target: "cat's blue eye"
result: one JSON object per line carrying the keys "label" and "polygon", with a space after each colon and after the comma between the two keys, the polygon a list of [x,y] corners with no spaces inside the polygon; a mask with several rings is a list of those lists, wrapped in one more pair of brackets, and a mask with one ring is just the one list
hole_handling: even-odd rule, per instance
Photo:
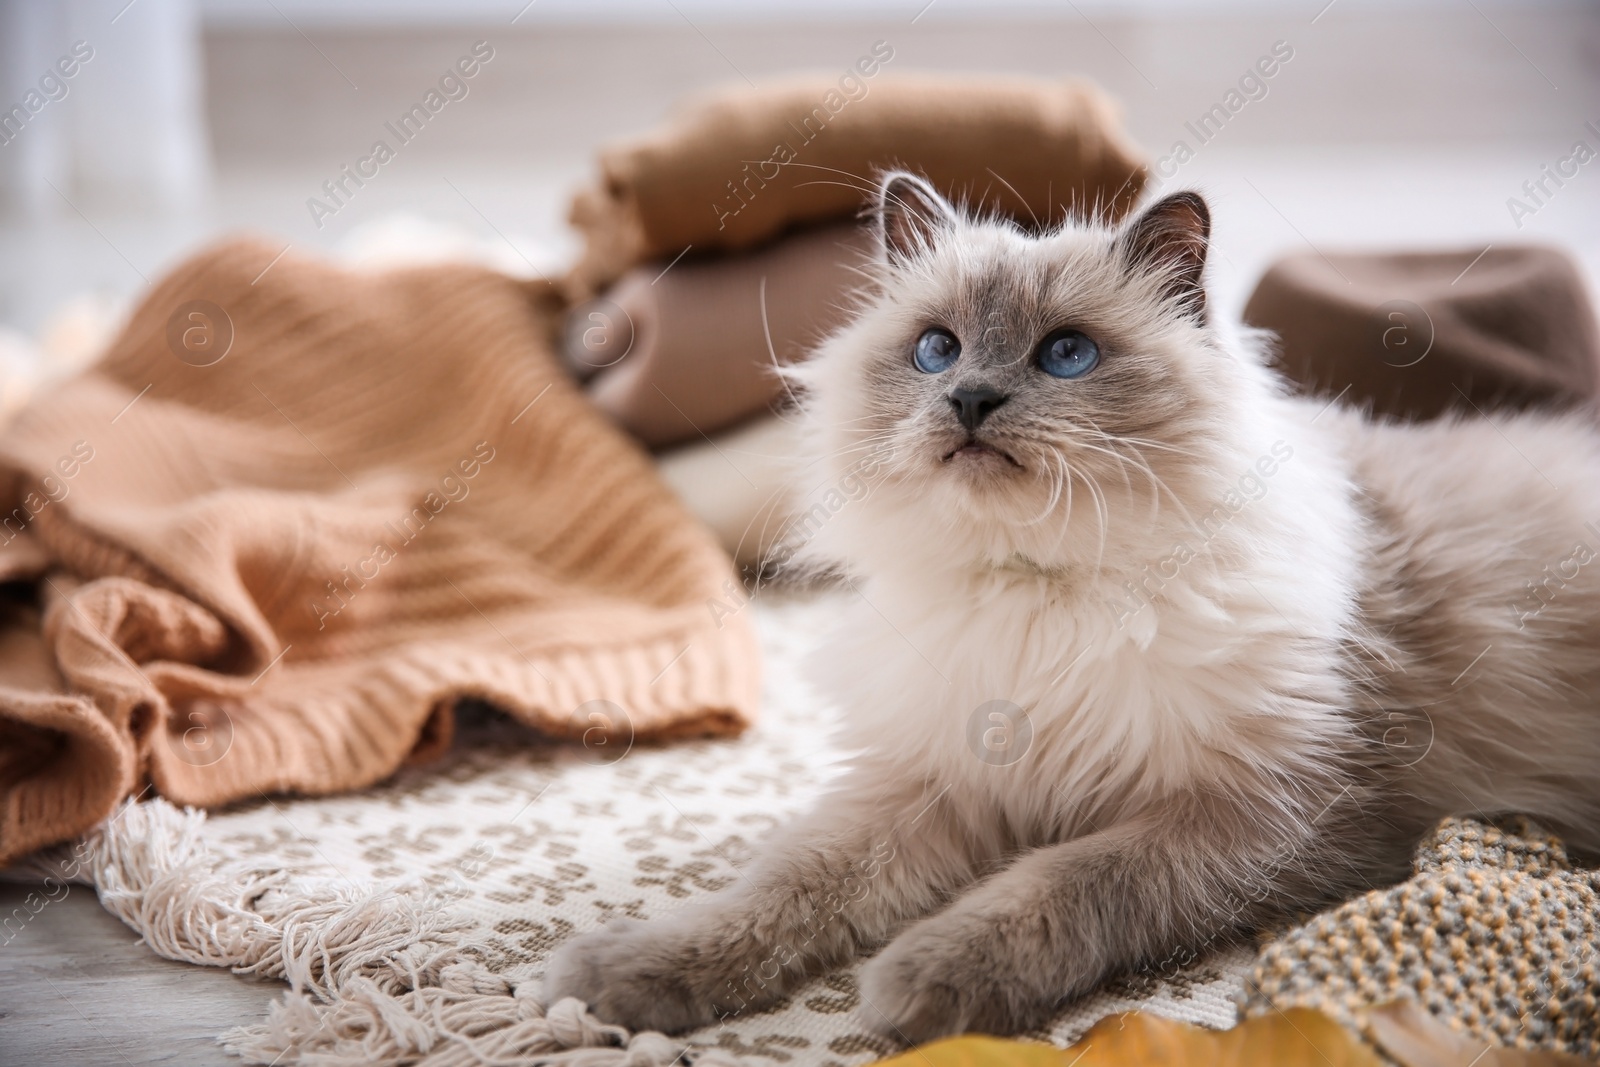
{"label": "cat's blue eye", "polygon": [[1068,379],[1078,378],[1088,373],[1099,363],[1100,355],[1098,345],[1089,337],[1079,331],[1067,329],[1053,332],[1042,341],[1037,351],[1037,357],[1040,368],[1053,377]]}
{"label": "cat's blue eye", "polygon": [[914,349],[914,363],[918,370],[930,374],[938,374],[950,368],[960,356],[961,346],[957,338],[948,331],[940,328],[931,328],[920,336]]}

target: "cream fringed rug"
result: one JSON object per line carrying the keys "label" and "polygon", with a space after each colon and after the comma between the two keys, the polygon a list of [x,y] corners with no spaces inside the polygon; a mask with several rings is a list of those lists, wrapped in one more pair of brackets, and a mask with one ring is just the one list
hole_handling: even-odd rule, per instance
{"label": "cream fringed rug", "polygon": [[[678,1039],[603,1025],[571,1000],[545,1011],[536,1000],[543,959],[558,942],[617,914],[647,919],[729,884],[771,830],[809,805],[824,787],[841,751],[830,742],[831,719],[800,680],[799,659],[831,615],[828,598],[766,598],[752,605],[767,658],[764,718],[744,739],[621,751],[538,744],[525,730],[488,713],[468,728],[446,761],[403,771],[387,784],[360,794],[312,801],[271,798],[208,815],[180,811],[160,800],[129,806],[75,847],[40,859],[59,870],[73,853],[106,904],[162,956],[283,981],[291,986],[264,1024],[223,1034],[223,1043],[249,1063],[333,1067],[379,1064],[469,1065],[540,1062],[602,1067],[653,1067],[674,1062],[813,1065],[865,1063],[896,1050],[856,1025],[856,967],[816,980],[782,1006]],[[1063,1012],[1047,1036],[1065,1045],[1102,1016],[1136,1007],[1209,1026],[1229,1026],[1252,952],[1236,951],[1202,961],[1172,981],[1125,982]]]}

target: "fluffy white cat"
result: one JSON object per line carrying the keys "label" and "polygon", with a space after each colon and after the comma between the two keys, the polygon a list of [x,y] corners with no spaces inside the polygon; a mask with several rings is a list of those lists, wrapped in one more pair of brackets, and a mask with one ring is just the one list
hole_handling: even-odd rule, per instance
{"label": "fluffy white cat", "polygon": [[853,321],[798,369],[815,466],[842,480],[873,454],[874,487],[816,531],[802,555],[841,571],[859,595],[816,667],[862,753],[831,795],[766,850],[734,887],[649,923],[616,922],[562,946],[546,972],[547,995],[582,997],[601,1017],[637,1028],[680,1030],[763,1005],[852,954],[878,952],[863,974],[863,1012],[881,1031],[912,1043],[968,1028],[1006,1034],[1040,1025],[1061,1003],[1120,971],[1167,967],[1268,922],[1404,874],[1415,840],[1444,814],[1533,813],[1585,851],[1600,848],[1600,582],[1587,570],[1544,590],[1537,613],[1517,609],[1549,566],[1580,557],[1600,508],[1600,439],[1586,416],[1532,415],[1409,426],[1371,423],[1357,412],[1291,396],[1256,350],[1231,343],[1208,319],[1202,278],[1211,228],[1206,203],[1192,192],[1166,197],[1120,228],[1076,224],[1036,237],[999,220],[965,218],[920,179],[898,172],[882,182],[876,280]]}

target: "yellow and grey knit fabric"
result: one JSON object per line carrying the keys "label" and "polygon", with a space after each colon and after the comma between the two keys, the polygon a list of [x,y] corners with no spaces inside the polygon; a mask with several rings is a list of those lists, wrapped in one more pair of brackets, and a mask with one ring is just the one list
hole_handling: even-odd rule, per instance
{"label": "yellow and grey knit fabric", "polygon": [[1359,1029],[1363,1009],[1391,1001],[1413,1000],[1452,1026],[1488,1043],[1600,1057],[1600,871],[1574,867],[1561,841],[1522,819],[1495,826],[1473,820],[1447,819],[1419,849],[1410,880],[1372,892],[1322,913],[1264,945],[1242,998],[1242,1014],[1247,1017],[1295,1006],[1314,1007]]}

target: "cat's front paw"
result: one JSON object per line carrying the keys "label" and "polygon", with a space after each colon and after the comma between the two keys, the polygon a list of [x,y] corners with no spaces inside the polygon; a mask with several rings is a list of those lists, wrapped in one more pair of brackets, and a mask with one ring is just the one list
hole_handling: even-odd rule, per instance
{"label": "cat's front paw", "polygon": [[1047,1019],[1054,1000],[1038,996],[1024,969],[1027,965],[990,924],[977,917],[946,914],[928,918],[906,930],[864,968],[861,978],[862,1016],[867,1025],[885,1036],[915,1045],[969,1031],[1005,1035],[1036,1028]]}
{"label": "cat's front paw", "polygon": [[569,995],[584,1001],[599,1019],[635,1030],[656,1030],[670,1033],[692,1029],[715,1021],[712,1000],[698,991],[692,977],[696,953],[680,931],[667,924],[620,919],[562,944],[548,962],[543,984],[544,1003],[548,1006]]}

